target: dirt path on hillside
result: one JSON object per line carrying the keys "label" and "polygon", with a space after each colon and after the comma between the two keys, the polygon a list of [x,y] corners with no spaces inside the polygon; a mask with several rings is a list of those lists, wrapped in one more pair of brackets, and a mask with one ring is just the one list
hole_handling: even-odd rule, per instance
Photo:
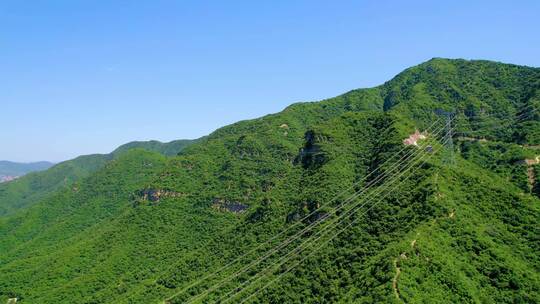
{"label": "dirt path on hillside", "polygon": [[456,138],[459,141],[474,141],[487,142],[489,141],[484,138],[468,137],[464,136],[460,136]]}
{"label": "dirt path on hillside", "polygon": [[535,179],[534,168],[532,166],[528,166],[527,169],[527,177],[529,185],[529,189],[532,191],[533,187],[534,189]]}
{"label": "dirt path on hillside", "polygon": [[[400,277],[401,273],[401,268],[399,265],[399,261],[407,259],[407,251],[403,252],[397,257],[393,261],[393,265],[395,270],[395,274],[392,280],[392,288],[396,299],[400,300],[400,294],[398,286],[398,281]],[[417,244],[417,240],[421,233],[417,232],[416,236],[417,237],[410,242],[410,248],[414,251]],[[453,208],[448,215],[448,218],[453,219],[455,218],[456,212]],[[438,219],[434,219],[433,224],[436,224],[437,220]],[[426,256],[426,260],[430,260],[427,258]],[[418,252],[416,254],[418,257]]]}
{"label": "dirt path on hillside", "polygon": [[[402,259],[407,259],[407,257],[406,252],[404,252],[400,254],[400,256],[394,259],[393,264],[396,272],[393,278],[392,282],[392,286],[396,299],[400,299],[400,295],[398,287],[398,281],[401,273],[401,269],[398,265],[399,261]],[[417,239],[415,239],[411,241],[410,245],[412,249],[414,249],[416,245]]]}
{"label": "dirt path on hillside", "polygon": [[401,273],[401,270],[399,266],[398,268],[398,258],[397,258],[393,261],[396,272],[393,278],[392,282],[392,286],[396,299],[400,299],[400,296],[399,291],[397,287],[397,282]]}

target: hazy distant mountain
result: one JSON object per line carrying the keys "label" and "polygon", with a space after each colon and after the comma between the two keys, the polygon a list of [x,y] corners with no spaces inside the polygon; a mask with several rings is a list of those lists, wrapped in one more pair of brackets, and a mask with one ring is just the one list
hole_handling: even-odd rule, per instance
{"label": "hazy distant mountain", "polygon": [[28,163],[20,163],[8,161],[0,161],[0,182],[9,181],[24,175],[31,172],[40,171],[46,170],[54,165],[54,163],[44,161]]}

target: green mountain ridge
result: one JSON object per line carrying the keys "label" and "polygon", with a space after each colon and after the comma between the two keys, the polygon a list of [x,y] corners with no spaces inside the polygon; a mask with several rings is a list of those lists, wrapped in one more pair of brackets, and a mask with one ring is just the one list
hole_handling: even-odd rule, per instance
{"label": "green mountain ridge", "polygon": [[123,145],[114,150],[111,154],[116,155],[127,151],[128,150],[137,148],[158,152],[166,156],[174,156],[181,152],[187,146],[202,139],[196,139],[194,140],[176,140],[164,143],[156,140],[144,141],[134,141]]}
{"label": "green mountain ridge", "polygon": [[62,162],[53,166],[48,171],[37,172],[31,173],[16,180],[8,183],[0,184],[0,216],[9,214],[32,205],[47,196],[64,187],[68,187],[75,182],[91,174],[104,166],[110,161],[129,150],[138,148],[150,151],[154,151],[169,156],[179,153],[182,149],[197,140],[178,140],[165,143],[157,141],[140,141],[128,143],[119,147],[109,154],[96,154],[80,156],[74,159]]}
{"label": "green mountain ridge", "polygon": [[[184,303],[190,298],[202,303],[232,302],[275,303],[531,303],[540,302],[540,201],[536,195],[536,164],[524,161],[536,157],[539,143],[540,69],[485,61],[452,60],[437,58],[408,69],[379,87],[355,90],[321,102],[293,104],[281,112],[227,126],[184,148],[176,157],[136,148],[125,151],[69,185],[0,217],[0,299],[17,297],[23,303]],[[268,259],[235,278],[234,274],[286,241],[289,234],[279,235],[282,230],[297,232],[313,224],[315,229],[270,255]],[[454,148],[444,144],[446,119],[436,115],[437,109],[456,113],[452,121]],[[429,132],[419,148],[402,143],[416,129]],[[364,188],[366,194],[348,202],[347,198]],[[352,213],[332,213],[340,206],[346,206]],[[308,246],[299,252],[293,251],[305,241]],[[324,238],[310,242],[319,232]],[[231,280],[214,289],[224,279]]]}

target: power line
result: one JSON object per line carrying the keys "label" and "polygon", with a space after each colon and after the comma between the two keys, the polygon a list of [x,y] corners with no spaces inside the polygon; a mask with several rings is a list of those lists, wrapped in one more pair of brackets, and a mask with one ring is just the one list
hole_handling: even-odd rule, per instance
{"label": "power line", "polygon": [[[226,265],[216,272],[211,275],[204,278],[187,287],[180,292],[167,299],[169,300],[193,287],[210,277],[220,272],[228,267],[233,265],[238,262],[243,258],[248,256],[248,254],[253,253],[259,248],[261,248],[265,243],[263,243],[256,248],[245,254],[241,257],[234,260],[230,263]],[[385,162],[360,180],[356,182],[350,187],[344,190],[339,193],[328,202],[328,204],[332,203],[348,191],[356,186],[361,182],[367,179],[368,177],[376,172],[380,171],[381,167],[403,151],[407,147],[405,147],[397,153],[391,157]],[[320,211],[318,209],[313,211],[304,217],[293,225],[288,227],[279,234],[273,237],[266,241],[267,244],[270,241],[274,240],[285,232],[293,228],[296,224],[300,224],[304,220],[308,218],[318,212]],[[447,139],[443,141],[445,143],[449,141],[449,138],[452,138],[452,134],[451,131],[454,130],[450,127],[449,137],[447,133]],[[532,113],[523,113],[517,116],[518,119],[521,116],[528,115]],[[481,118],[487,117],[498,115],[496,114],[492,114],[490,115],[485,115]],[[390,126],[383,132],[385,133],[394,126]],[[357,192],[350,197],[356,196]],[[350,201],[348,197],[345,202]],[[531,107],[534,105],[530,105],[526,107]],[[371,188],[365,188],[366,191]],[[524,111],[523,110],[517,111],[519,112]],[[430,128],[435,124],[434,122]],[[377,177],[384,176],[385,175],[381,175]],[[246,298],[242,303],[247,300]],[[533,110],[533,114],[534,112],[537,110]],[[436,121],[437,123],[440,119]],[[371,208],[367,210],[369,210],[373,207],[369,207]]]}
{"label": "power line", "polygon": [[[302,223],[303,221],[318,212],[320,211],[317,209],[308,214],[291,226],[288,227],[278,234],[258,246],[252,250],[242,255],[241,257],[237,258],[221,268],[217,271],[193,283],[186,287],[182,290],[174,295],[168,298],[169,300],[193,287],[199,284],[205,280],[224,270],[238,262],[249,255],[277,238],[293,228],[298,224]],[[379,171],[383,165],[387,163],[397,155],[399,155],[406,147],[404,148],[390,158],[384,163],[371,172],[360,180],[356,182],[350,187],[344,190],[337,194],[334,198],[330,200],[327,204],[330,204],[342,195],[359,184],[361,182],[365,180],[370,176]],[[488,115],[484,115],[483,117],[487,116],[491,116],[498,115],[498,113],[493,113]],[[393,126],[392,125],[386,129],[385,129],[384,133],[388,132]],[[530,105],[524,108],[533,107],[535,105]],[[430,128],[435,124],[434,122]]]}
{"label": "power line", "polygon": [[[186,303],[192,303],[198,299],[204,297],[221,286],[225,283],[237,277],[248,270],[253,266],[257,265],[271,256],[279,250],[283,248],[297,239],[303,235],[303,234],[312,229],[323,221],[316,221],[309,225],[292,237],[279,245],[277,248],[274,248],[268,252],[262,257],[254,261],[247,266],[228,277],[222,280],[207,290],[203,293],[196,296]],[[379,176],[374,180],[370,182],[370,184],[360,191],[359,191],[354,194],[344,202],[336,209],[331,211],[326,219],[340,210],[345,207],[348,202],[356,198],[362,193],[367,191],[369,187],[377,182],[382,179],[391,172],[399,166],[399,163],[396,163],[393,168],[384,174]],[[414,150],[408,155],[410,156],[414,154]],[[440,130],[436,132],[437,135],[440,131]],[[406,157],[407,156],[403,156],[402,159]]]}
{"label": "power line", "polygon": [[[267,288],[269,286],[279,279],[284,275],[297,266],[316,252],[316,250],[312,250],[311,253],[304,257],[297,263],[290,267],[284,272],[280,273],[276,278],[261,288],[257,290],[247,298],[239,303],[244,303],[263,289]],[[346,229],[351,226],[357,221],[359,217],[355,219],[345,227],[335,234],[328,240],[319,247],[319,249],[330,242],[334,238],[341,233]],[[366,210],[362,215],[366,214],[370,210],[378,204],[391,192],[387,190],[387,194],[376,203]],[[397,186],[393,188],[396,189],[404,183],[406,179],[403,179]],[[321,236],[314,241],[316,241],[323,237]],[[426,155],[428,154],[424,154],[424,156]]]}
{"label": "power line", "polygon": [[[356,209],[356,207],[363,201],[361,200],[356,203],[348,210],[343,213],[345,214],[340,215],[335,219],[338,220],[339,220],[340,216],[341,218],[345,217],[346,214],[352,210]],[[325,227],[320,231],[317,233],[320,233],[326,229],[329,229],[330,226],[330,229],[332,224],[329,224],[329,225]],[[300,247],[304,246],[308,241],[309,243],[309,239],[305,241],[298,247]],[[363,207],[367,202],[362,205],[359,208]],[[399,174],[394,174],[393,178]],[[363,197],[364,200],[368,198],[369,197]],[[243,286],[245,284],[249,282],[244,282],[245,283],[241,285]],[[230,292],[225,295],[225,296],[231,293],[232,292]],[[384,189],[384,187],[379,189],[377,190]],[[403,172],[400,176],[404,174]],[[388,187],[386,184],[385,187]],[[383,190],[379,191],[382,192]],[[412,166],[413,165],[409,166],[412,167]],[[327,216],[326,220],[328,218]],[[427,143],[426,146],[428,145]]]}
{"label": "power line", "polygon": [[[239,257],[222,267],[218,270],[200,279],[193,283],[166,299],[166,301],[169,301],[193,287],[197,285],[219,273],[240,261],[242,259],[253,253],[260,248],[265,245],[281,236],[286,232],[297,226],[305,220],[319,211],[315,210],[305,216],[294,224],[286,228],[278,234]],[[393,155],[386,161],[360,180],[354,183],[349,187],[340,192],[340,193],[328,202],[325,204],[330,204],[342,195],[353,188],[358,185],[363,181],[377,172],[387,163],[406,149],[409,147],[405,146],[398,152]],[[440,117],[430,125],[429,129],[435,126],[440,120]],[[393,127],[393,124],[384,131],[385,133]]]}
{"label": "power line", "polygon": [[[318,250],[312,250],[310,254],[301,259],[300,261],[289,268],[284,272],[279,274],[276,278],[257,290],[241,302],[239,303],[243,303],[245,302],[260,292],[261,290],[266,288],[272,284],[284,275],[297,266],[306,259],[315,253]],[[354,220],[345,227],[336,233],[331,236],[329,240],[328,240],[317,248],[320,249],[340,234],[346,229],[354,224],[360,217],[356,217]],[[374,207],[381,202],[388,196],[391,191],[386,191],[386,194],[375,203],[370,206],[362,215],[366,213]],[[314,244],[326,234],[323,234],[313,241],[312,244]],[[398,189],[400,185],[404,183],[407,177],[398,184],[394,189]],[[418,159],[418,163],[429,153],[425,153],[422,157]],[[231,298],[230,297],[227,301],[235,297],[243,291],[240,291]],[[415,165],[412,165],[404,172],[408,172]],[[288,261],[286,260],[277,267],[279,267],[285,264]],[[254,284],[263,277],[259,277],[256,281],[255,281],[250,284]],[[401,176],[405,174],[406,173],[402,173]],[[340,221],[336,226],[340,224]],[[342,217],[342,222],[344,219]]]}
{"label": "power line", "polygon": [[[234,277],[246,271],[248,269],[270,256],[275,252],[296,239],[304,233],[312,228],[320,222],[314,222],[309,226],[305,228],[301,231],[292,239],[287,240],[287,242],[283,243],[277,248],[275,248],[265,256],[254,262],[235,274],[234,273]],[[197,298],[204,296],[217,287],[221,286],[222,283],[228,280],[223,280],[216,286],[215,286],[203,294],[196,297]],[[360,194],[357,192],[350,198],[346,200],[349,201],[356,197]],[[375,180],[373,182],[380,180],[385,175],[381,175]],[[343,208],[346,202],[345,201],[339,209]],[[340,210],[333,210],[332,213],[339,211]],[[367,189],[363,189],[361,192],[367,191]],[[394,170],[393,169],[388,171],[390,172]],[[229,280],[233,278],[233,277],[230,277]],[[390,173],[385,173],[388,174]]]}
{"label": "power line", "polygon": [[[509,111],[499,111],[497,112],[490,112],[486,114],[469,116],[465,114],[465,112],[460,113],[462,114],[469,119],[482,119],[491,117],[495,117],[502,118],[498,116],[507,116],[510,114]],[[516,109],[516,114],[517,114],[526,110],[533,109],[535,112],[537,105],[533,104],[530,104]]]}
{"label": "power line", "polygon": [[445,117],[446,121],[445,126],[446,131],[449,133],[449,139],[445,144],[446,148],[446,152],[444,156],[444,162],[448,165],[452,166],[454,163],[454,150],[452,134],[452,120],[453,120],[455,116],[455,112],[451,111],[437,110],[436,113],[441,116]]}
{"label": "power line", "polygon": [[523,113],[515,117],[511,120],[497,121],[486,121],[468,122],[458,121],[459,124],[463,126],[480,126],[484,125],[501,124],[505,124],[518,122],[522,121],[523,118],[528,118],[527,116],[531,114],[535,114],[537,110],[532,110],[534,111]]}
{"label": "power line", "polygon": [[[519,123],[524,121],[523,118],[526,118],[527,115],[536,113],[537,109],[535,109],[531,112],[525,112],[514,118],[516,120],[514,121],[494,122],[490,122],[487,124],[488,122],[483,122],[486,123],[486,124],[482,126],[486,126],[488,127],[492,130],[497,130],[503,128],[507,128],[509,124],[515,123]],[[469,131],[460,131],[455,134],[464,135],[472,135],[480,133],[478,132],[482,132],[485,130],[473,130]],[[463,127],[470,127],[466,124],[460,124],[456,126]]]}

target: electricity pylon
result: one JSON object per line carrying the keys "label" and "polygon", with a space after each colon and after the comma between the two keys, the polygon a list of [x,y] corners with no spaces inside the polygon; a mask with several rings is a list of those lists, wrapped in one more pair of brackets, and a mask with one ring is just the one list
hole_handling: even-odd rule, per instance
{"label": "electricity pylon", "polygon": [[452,123],[455,116],[455,111],[447,111],[438,109],[435,112],[436,115],[445,117],[445,131],[444,133],[447,138],[443,138],[446,152],[444,155],[443,162],[450,166],[454,166],[455,164],[454,146],[453,139],[453,127]]}

